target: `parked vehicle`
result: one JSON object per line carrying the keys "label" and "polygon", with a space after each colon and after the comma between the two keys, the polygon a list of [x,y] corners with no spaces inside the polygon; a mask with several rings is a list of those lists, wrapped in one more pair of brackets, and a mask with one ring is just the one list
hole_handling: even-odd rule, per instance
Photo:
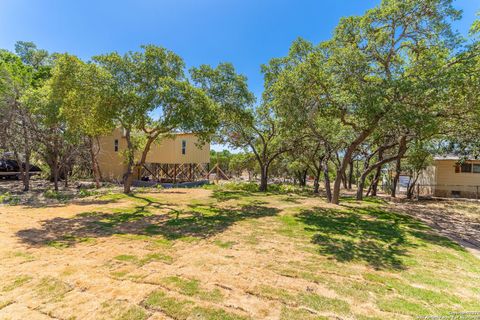
{"label": "parked vehicle", "polygon": [[[0,157],[0,179],[19,179],[21,176],[21,172],[20,167],[17,161],[9,158],[5,155],[2,157]],[[41,169],[37,166],[33,165],[30,165],[30,171],[29,169],[30,176],[41,173]],[[25,168],[25,163],[22,163],[23,168]]]}

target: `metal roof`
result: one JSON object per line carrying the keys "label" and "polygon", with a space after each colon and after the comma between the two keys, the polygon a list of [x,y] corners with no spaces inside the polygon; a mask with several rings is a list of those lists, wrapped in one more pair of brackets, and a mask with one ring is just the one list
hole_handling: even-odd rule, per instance
{"label": "metal roof", "polygon": [[450,154],[448,155],[441,155],[443,156],[438,155],[434,157],[435,162],[436,161],[449,160],[456,160],[458,161],[463,159],[470,160],[480,160],[480,159],[474,157],[462,156]]}

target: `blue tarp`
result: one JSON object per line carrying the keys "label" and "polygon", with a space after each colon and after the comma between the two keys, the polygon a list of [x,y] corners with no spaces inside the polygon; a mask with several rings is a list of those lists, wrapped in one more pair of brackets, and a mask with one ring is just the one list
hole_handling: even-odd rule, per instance
{"label": "blue tarp", "polygon": [[152,181],[145,181],[137,180],[133,182],[133,186],[140,187],[155,187],[159,185],[165,188],[189,188],[202,186],[208,184],[209,184],[209,180],[202,180],[190,182],[176,183],[163,183]]}

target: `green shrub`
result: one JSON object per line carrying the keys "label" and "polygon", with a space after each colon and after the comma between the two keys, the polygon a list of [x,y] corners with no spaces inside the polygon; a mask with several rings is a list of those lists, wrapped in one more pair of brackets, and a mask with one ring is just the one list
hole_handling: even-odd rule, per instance
{"label": "green shrub", "polygon": [[281,192],[281,184],[278,184],[272,183],[267,185],[267,190],[270,192]]}
{"label": "green shrub", "polygon": [[134,193],[138,193],[138,194],[151,192],[151,188],[149,187],[135,187],[134,189]]}
{"label": "green shrub", "polygon": [[8,192],[7,192],[2,195],[0,195],[0,203],[11,205],[16,205],[20,203],[20,197],[12,194]]}
{"label": "green shrub", "polygon": [[[213,185],[204,186],[205,189],[216,189],[216,190],[220,189],[232,191],[236,191],[255,192],[259,191],[259,185],[254,182],[228,182],[221,185],[217,185],[211,186]],[[268,184],[268,191],[275,193],[298,193],[304,191],[304,188],[290,184],[276,183]]]}
{"label": "green shrub", "polygon": [[254,192],[258,191],[258,184],[253,182],[230,182],[223,184],[222,187],[228,190]]}
{"label": "green shrub", "polygon": [[[204,189],[215,190],[240,191],[251,192],[259,192],[259,187],[258,183],[254,182],[228,182],[223,184],[217,185],[211,184],[203,186]],[[302,187],[287,183],[269,183],[267,187],[269,192],[278,193],[300,193],[305,191],[306,187]]]}
{"label": "green shrub", "polygon": [[219,186],[214,184],[215,183],[208,182],[210,183],[205,184],[201,186],[202,189],[211,190],[215,190],[219,188]]}
{"label": "green shrub", "polygon": [[69,196],[58,191],[52,190],[53,189],[48,189],[44,192],[44,196],[49,199],[54,199],[60,201],[65,201],[69,199],[70,198]]}
{"label": "green shrub", "polygon": [[98,194],[98,192],[94,190],[84,189],[80,189],[78,192],[78,196],[82,198],[87,197],[93,196]]}
{"label": "green shrub", "polygon": [[302,187],[297,186],[290,184],[280,184],[279,187],[279,192],[286,193],[295,193],[303,191]]}

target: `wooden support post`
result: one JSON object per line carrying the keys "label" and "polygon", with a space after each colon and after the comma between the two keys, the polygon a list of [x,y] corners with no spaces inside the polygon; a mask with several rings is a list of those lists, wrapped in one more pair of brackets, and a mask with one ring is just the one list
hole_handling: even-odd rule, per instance
{"label": "wooden support post", "polygon": [[177,175],[177,164],[174,164],[174,175],[173,180],[174,184],[176,183]]}

